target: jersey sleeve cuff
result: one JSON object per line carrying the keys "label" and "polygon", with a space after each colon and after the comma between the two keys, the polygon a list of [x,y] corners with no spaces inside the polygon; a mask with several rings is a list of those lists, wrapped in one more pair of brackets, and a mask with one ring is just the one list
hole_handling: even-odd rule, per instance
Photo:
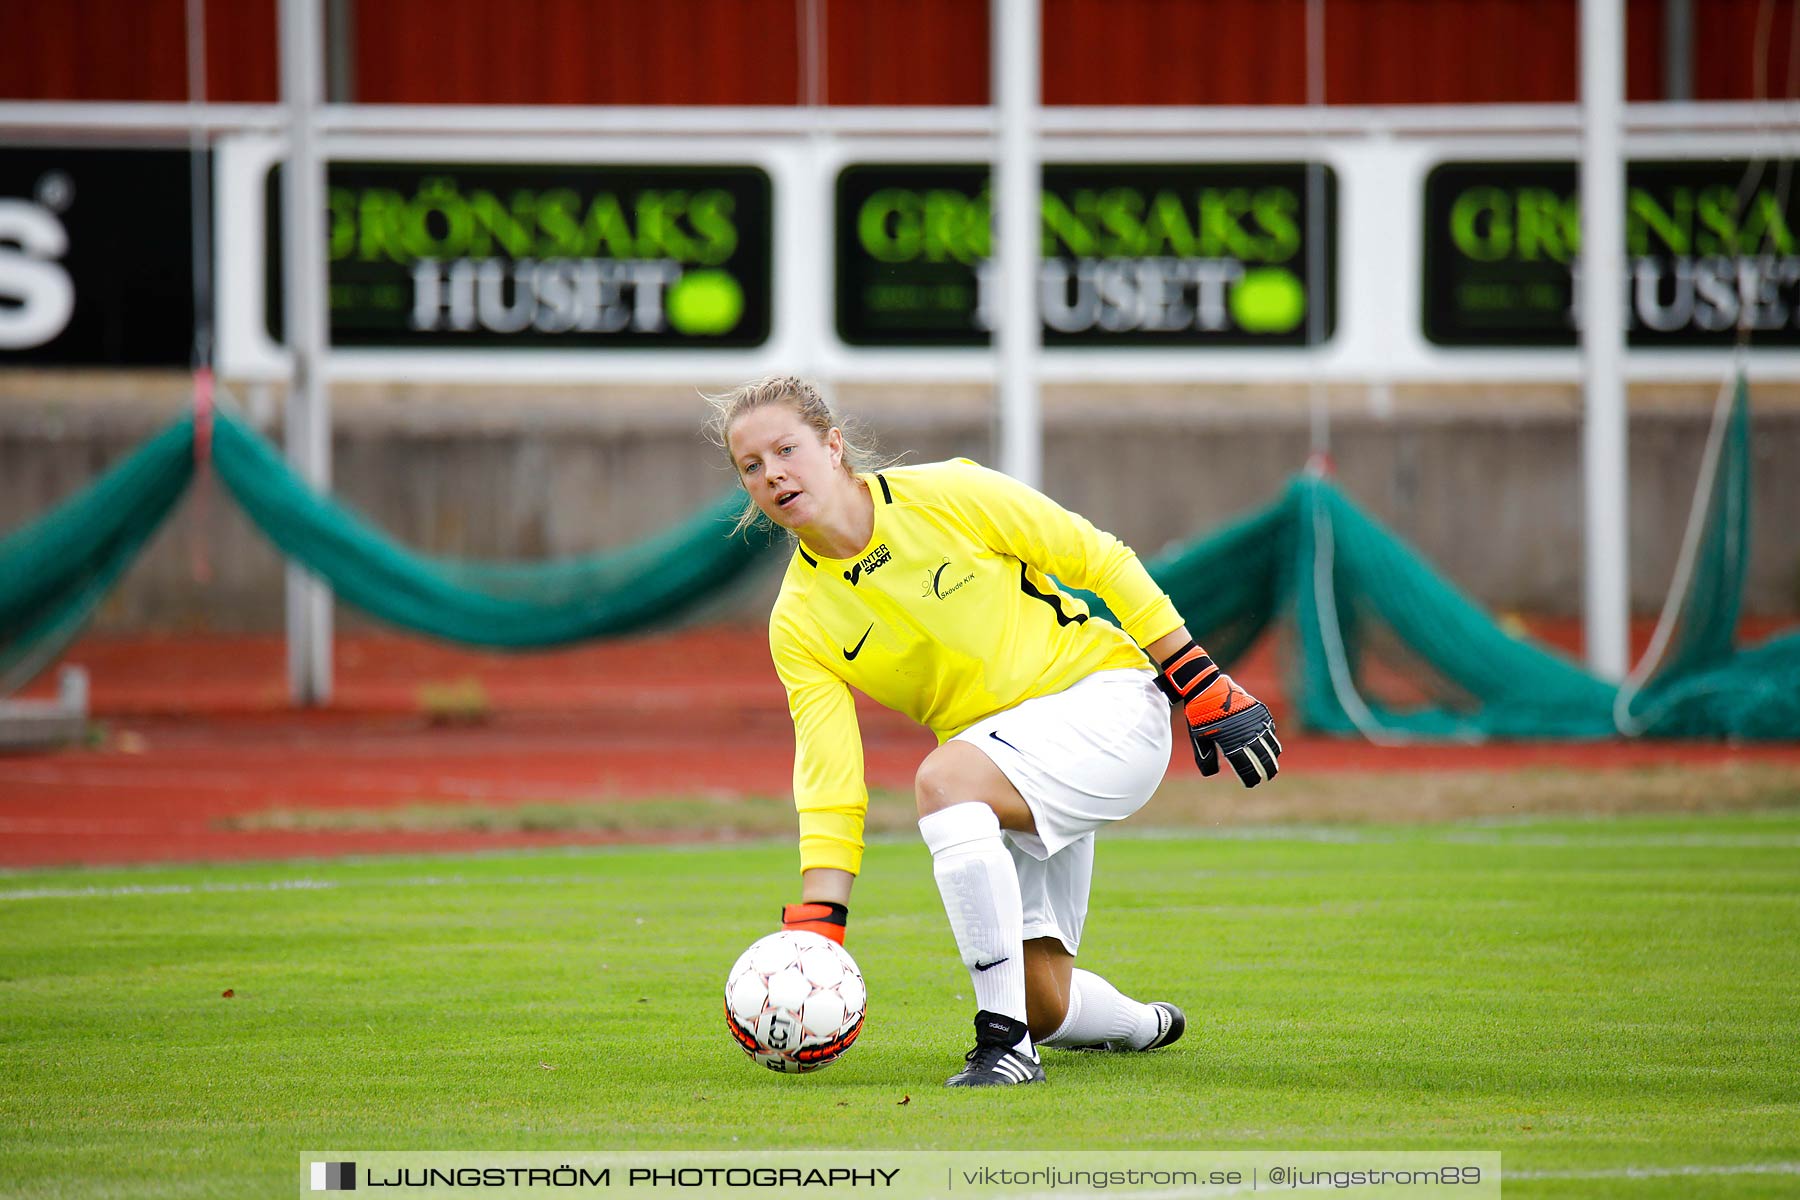
{"label": "jersey sleeve cuff", "polygon": [[862,844],[819,835],[803,835],[800,840],[801,871],[824,868],[844,870],[853,875],[859,874],[863,853]]}
{"label": "jersey sleeve cuff", "polygon": [[1141,646],[1147,646],[1181,627],[1183,623],[1181,616],[1167,596],[1159,593],[1151,602],[1128,614],[1119,614],[1122,628]]}
{"label": "jersey sleeve cuff", "polygon": [[859,803],[853,811],[838,809],[803,809],[799,815],[802,870],[821,868],[836,868],[855,874],[859,872],[864,846],[863,839],[865,806]]}

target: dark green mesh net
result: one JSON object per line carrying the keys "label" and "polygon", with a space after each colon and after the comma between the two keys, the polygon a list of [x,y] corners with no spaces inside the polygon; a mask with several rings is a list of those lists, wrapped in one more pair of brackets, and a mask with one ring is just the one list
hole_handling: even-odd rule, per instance
{"label": "dark green mesh net", "polygon": [[[1740,380],[1729,417],[1707,458],[1714,465],[1678,626],[1655,673],[1620,690],[1561,655],[1501,627],[1414,550],[1356,506],[1329,479],[1300,475],[1268,506],[1145,563],[1214,657],[1228,666],[1276,626],[1286,634],[1291,711],[1306,728],[1383,740],[1588,739],[1616,736],[1780,738],[1800,737],[1800,632],[1742,651],[1734,643],[1748,560],[1749,430],[1746,390]],[[400,628],[470,645],[524,650],[631,632],[669,621],[735,583],[769,552],[770,536],[729,533],[741,497],[725,496],[682,523],[616,551],[534,564],[491,563],[426,556],[394,542],[341,503],[305,487],[271,446],[228,410],[215,414],[212,464],[225,487],[264,534],[294,561],[326,580],[340,599]],[[178,420],[81,494],[0,541],[0,678],[14,685],[47,663],[80,627],[181,495],[193,474],[193,423]]]}
{"label": "dark green mesh net", "polygon": [[185,491],[193,472],[193,434],[191,420],[183,417],[83,491],[34,522],[0,539],[0,696],[15,689],[48,664],[80,629]]}
{"label": "dark green mesh net", "polygon": [[398,627],[465,644],[508,649],[547,647],[638,630],[669,621],[740,579],[768,548],[767,534],[728,536],[742,498],[727,495],[680,524],[633,545],[600,554],[533,564],[506,564],[428,557],[399,545],[337,501],[312,491],[296,478],[273,447],[231,414],[220,412],[214,432],[214,464],[222,482],[261,531],[290,558],[330,583],[338,598]]}

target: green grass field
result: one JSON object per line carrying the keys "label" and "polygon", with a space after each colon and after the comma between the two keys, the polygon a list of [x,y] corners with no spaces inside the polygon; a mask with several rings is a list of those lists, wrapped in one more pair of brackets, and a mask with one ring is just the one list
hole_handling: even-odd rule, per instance
{"label": "green grass field", "polygon": [[1046,1053],[1049,1086],[998,1093],[942,1089],[965,1049],[971,1007],[922,847],[900,839],[872,847],[854,905],[850,945],[869,981],[872,1009],[861,1043],[837,1066],[809,1077],[778,1077],[744,1059],[722,1028],[718,1001],[726,969],[793,893],[795,855],[786,841],[677,851],[644,849],[198,868],[10,873],[0,880],[0,1194],[28,1196],[290,1195],[300,1149],[916,1148],[1455,1149],[1504,1151],[1509,1196],[1792,1197],[1800,1177],[1800,810],[1402,826],[1280,827],[1103,841],[1083,962],[1143,998],[1173,998],[1190,1013],[1190,1035],[1170,1051],[1136,1057]]}

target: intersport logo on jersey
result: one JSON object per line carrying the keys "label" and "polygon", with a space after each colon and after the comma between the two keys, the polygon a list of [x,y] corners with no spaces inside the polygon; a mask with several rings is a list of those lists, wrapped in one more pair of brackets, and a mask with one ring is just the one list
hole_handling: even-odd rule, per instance
{"label": "intersport logo on jersey", "polygon": [[886,543],[877,546],[860,560],[849,570],[844,573],[844,578],[854,587],[863,575],[869,575],[892,560],[892,554]]}

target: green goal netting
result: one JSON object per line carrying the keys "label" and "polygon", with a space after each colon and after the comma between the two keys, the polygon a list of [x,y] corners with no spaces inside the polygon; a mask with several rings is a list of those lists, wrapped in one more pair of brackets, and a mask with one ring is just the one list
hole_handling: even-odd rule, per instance
{"label": "green goal netting", "polygon": [[194,453],[191,419],[183,417],[82,491],[34,522],[0,539],[0,697],[15,690],[48,664],[78,632],[186,490],[192,475]]}
{"label": "green goal netting", "polygon": [[[1263,636],[1283,638],[1291,714],[1307,729],[1397,742],[1521,738],[1595,739],[1616,736],[1775,738],[1800,737],[1800,632],[1742,649],[1734,641],[1748,563],[1750,457],[1747,389],[1740,378],[1709,438],[1698,502],[1684,543],[1683,574],[1650,655],[1622,688],[1496,621],[1326,478],[1300,474],[1269,505],[1145,561],[1201,641],[1228,666]],[[728,494],[666,530],[618,550],[539,563],[494,563],[425,555],[400,545],[340,501],[306,487],[268,442],[227,409],[213,415],[210,466],[250,519],[289,558],[328,582],[338,598],[401,629],[474,646],[514,649],[550,647],[664,624],[728,588],[771,551],[769,534],[731,535],[740,496]],[[0,683],[12,685],[45,666],[79,629],[180,497],[195,472],[193,418],[181,418],[73,499],[0,541]]]}
{"label": "green goal netting", "polygon": [[496,563],[425,556],[396,543],[345,505],[304,485],[267,441],[227,412],[219,412],[213,436],[213,462],[221,481],[255,524],[288,557],[330,583],[338,598],[373,616],[401,628],[464,644],[507,649],[543,648],[629,632],[670,621],[736,581],[763,556],[768,544],[767,534],[728,536],[742,500],[727,494],[679,524],[632,545],[604,553],[540,563]]}

